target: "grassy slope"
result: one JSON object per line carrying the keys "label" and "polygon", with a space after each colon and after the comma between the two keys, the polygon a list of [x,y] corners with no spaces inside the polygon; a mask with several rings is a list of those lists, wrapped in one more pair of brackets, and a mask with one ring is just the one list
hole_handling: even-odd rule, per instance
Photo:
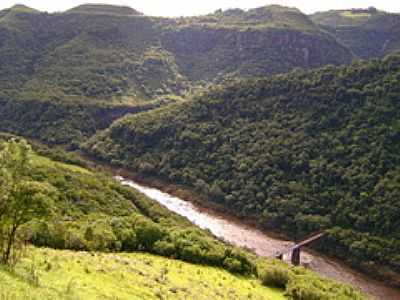
{"label": "grassy slope", "polygon": [[191,264],[142,253],[136,253],[128,254],[124,253],[112,254],[77,252],[32,248],[28,256],[18,265],[13,273],[0,269],[0,299],[4,300],[25,299],[125,299],[205,299],[244,299],[277,300],[285,299],[281,290],[264,287],[256,280],[233,275],[221,269]]}
{"label": "grassy slope", "polygon": [[356,265],[383,275],[387,279],[391,277],[398,283],[400,239],[398,198],[400,194],[399,177],[399,116],[398,89],[400,57],[390,57],[382,61],[359,63],[343,68],[326,68],[308,73],[298,72],[267,79],[233,83],[200,96],[193,101],[125,118],[116,122],[108,129],[90,141],[87,149],[101,158],[126,165],[146,174],[154,175],[192,188],[244,217],[257,218],[263,225],[282,229],[298,238],[321,228],[339,227],[332,231],[332,238],[324,241],[326,249]]}

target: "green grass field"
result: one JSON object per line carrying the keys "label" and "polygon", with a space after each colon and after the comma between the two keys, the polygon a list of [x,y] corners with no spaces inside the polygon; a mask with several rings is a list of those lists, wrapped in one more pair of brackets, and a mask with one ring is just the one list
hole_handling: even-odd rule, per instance
{"label": "green grass field", "polygon": [[262,286],[259,281],[233,275],[221,269],[196,265],[142,253],[124,254],[126,253],[111,254],[64,251],[47,249],[30,248],[29,253],[21,261],[12,272],[0,268],[0,300],[39,299],[171,299],[253,299],[274,300],[285,299],[283,291]]}

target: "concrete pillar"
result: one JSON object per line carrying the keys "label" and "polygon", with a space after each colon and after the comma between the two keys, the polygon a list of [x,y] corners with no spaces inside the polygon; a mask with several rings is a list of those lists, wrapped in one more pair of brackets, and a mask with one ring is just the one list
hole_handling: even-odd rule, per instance
{"label": "concrete pillar", "polygon": [[291,258],[291,263],[296,266],[300,265],[300,256],[301,248],[299,247],[295,247],[294,249],[293,247]]}

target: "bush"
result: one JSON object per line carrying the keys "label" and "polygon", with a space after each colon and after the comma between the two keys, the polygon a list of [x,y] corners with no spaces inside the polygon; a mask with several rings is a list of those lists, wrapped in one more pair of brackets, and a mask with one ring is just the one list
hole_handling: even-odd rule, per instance
{"label": "bush", "polygon": [[164,241],[156,241],[153,248],[154,252],[160,255],[168,257],[172,257],[176,256],[176,251],[177,251],[174,244],[170,242]]}
{"label": "bush", "polygon": [[342,284],[325,279],[321,279],[310,273],[305,273],[294,277],[288,281],[286,288],[286,295],[289,299],[298,300],[329,300],[333,299],[354,300],[358,300],[365,299],[359,292],[355,291],[352,287]]}
{"label": "bush", "polygon": [[287,285],[290,279],[290,272],[288,268],[288,266],[269,266],[264,269],[260,271],[259,277],[263,284],[264,285],[269,286],[273,286],[281,288],[285,288]]}
{"label": "bush", "polygon": [[243,271],[242,263],[237,259],[236,258],[228,257],[224,259],[223,264],[224,268],[225,268],[231,272],[236,273],[242,273]]}
{"label": "bush", "polygon": [[147,220],[143,218],[143,219],[138,220],[135,225],[135,230],[137,238],[139,245],[145,249],[149,250],[153,250],[153,246],[156,241],[161,240],[164,235],[164,232],[163,232],[161,227],[155,223],[151,221]]}

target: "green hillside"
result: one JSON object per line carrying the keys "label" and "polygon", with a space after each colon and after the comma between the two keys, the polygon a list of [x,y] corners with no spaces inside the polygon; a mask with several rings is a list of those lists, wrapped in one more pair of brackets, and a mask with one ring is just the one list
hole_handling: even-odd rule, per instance
{"label": "green hillside", "polygon": [[[289,70],[295,67],[315,67],[327,64],[340,64],[349,62],[352,58],[348,51],[312,23],[307,16],[297,10],[275,6],[261,8],[241,13],[238,17],[226,16],[227,12],[198,18],[168,19],[143,16],[131,8],[105,5],[83,5],[61,14],[49,14],[32,12],[28,9],[12,9],[1,12],[6,15],[0,19],[0,50],[2,66],[0,76],[1,88],[16,89],[16,96],[26,99],[54,99],[98,101],[102,100],[126,102],[153,99],[157,96],[183,93],[198,80],[213,80],[216,75],[238,74],[265,75]],[[188,60],[192,61],[192,66],[188,66]],[[278,53],[281,58],[277,61]]]}
{"label": "green hillside", "polygon": [[332,11],[317,13],[310,17],[313,21],[329,31],[340,42],[347,47],[358,57],[365,59],[377,57],[382,57],[386,55],[400,50],[400,14],[388,13],[371,8],[366,10],[362,9]]}
{"label": "green hillside", "polygon": [[399,220],[400,208],[397,200],[400,194],[399,176],[400,150],[399,101],[400,60],[397,55],[381,60],[362,62],[339,68],[327,67],[311,72],[298,71],[265,79],[233,82],[199,95],[191,101],[124,118],[116,122],[108,129],[91,139],[86,146],[87,151],[102,159],[129,167],[148,176],[157,176],[167,181],[187,186],[243,217],[254,218],[263,226],[282,230],[297,238],[323,228],[330,229],[330,236],[320,246],[329,252],[357,266],[381,275],[399,284],[399,271],[400,231]]}
{"label": "green hillside", "polygon": [[[21,171],[18,182],[34,182],[45,185],[51,199],[51,213],[45,218],[37,218],[24,225],[26,238],[35,245],[61,249],[107,251],[134,251],[141,250],[194,262],[236,268],[239,273],[249,273],[253,272],[254,265],[244,253],[236,252],[231,247],[220,242],[209,234],[197,228],[184,218],[179,217],[160,205],[152,201],[130,188],[124,187],[111,178],[99,172],[81,167],[54,161],[33,152],[29,157],[29,164]],[[11,169],[15,164],[9,161],[10,166],[1,164],[0,182],[3,186],[3,179],[8,178],[3,174],[4,170]],[[230,266],[231,258],[238,263],[235,267]],[[0,150],[4,151],[9,143],[0,145]],[[47,150],[43,153],[53,154],[51,150]]]}
{"label": "green hillside", "polygon": [[[2,296],[2,279],[16,284],[16,298],[31,294],[37,298],[84,298],[84,284],[92,287],[99,276],[77,267],[81,256],[85,266],[96,263],[95,254],[104,260],[104,269],[115,272],[116,278],[101,277],[105,284],[87,297],[102,297],[111,286],[118,285],[115,297],[125,298],[126,293],[135,293],[136,285],[126,287],[141,273],[128,275],[127,281],[116,281],[131,263],[113,266],[115,257],[171,265],[172,274],[181,264],[185,275],[196,271],[196,282],[202,281],[204,269],[214,276],[227,273],[236,285],[226,292],[226,283],[206,281],[207,297],[225,299],[246,296],[250,284],[254,298],[262,294],[299,300],[322,299],[362,299],[351,287],[320,278],[307,270],[260,258],[246,250],[226,244],[130,188],[122,186],[102,171],[63,151],[45,148],[40,142],[70,150],[80,149],[104,162],[133,169],[140,175],[179,185],[243,218],[298,239],[324,228],[329,234],[316,248],[400,287],[400,172],[400,112],[399,105],[400,55],[393,54],[400,50],[400,15],[379,11],[373,8],[323,12],[308,16],[297,9],[273,5],[248,10],[234,9],[216,11],[208,15],[182,18],[164,18],[148,16],[126,6],[86,4],[61,13],[43,13],[20,4],[0,11],[0,131],[31,138],[38,143],[32,153],[26,143],[11,141],[9,135],[0,136],[0,261],[8,262],[7,235],[12,234],[11,221],[3,215],[27,217],[38,213],[28,205],[38,203],[43,211],[22,225],[18,238],[21,248],[24,241],[35,246],[29,251],[41,262],[48,256],[50,263],[35,265],[36,258],[23,259],[13,272],[0,268],[0,300]],[[175,290],[178,275],[173,280],[149,281],[139,288],[152,300],[160,290],[163,295],[192,297],[189,290]],[[25,199],[25,213],[13,214],[3,208],[13,199]],[[29,272],[29,265],[37,269],[45,283],[37,285],[35,271]],[[18,169],[26,149],[30,153],[25,168]],[[57,262],[57,256],[76,258],[76,263]],[[151,267],[146,272],[161,272],[159,266]],[[351,62],[359,57],[373,60]],[[80,278],[77,284],[70,276]]]}
{"label": "green hillside", "polygon": [[31,249],[31,253],[19,264],[13,273],[0,268],[0,299],[30,299],[34,300],[57,299],[134,299],[138,300],[157,299],[237,299],[280,300],[287,299],[281,290],[264,287],[256,280],[235,276],[221,269],[190,264],[178,261],[141,253],[128,254],[124,253],[112,254],[76,252],[45,249]]}
{"label": "green hillside", "polygon": [[[37,151],[33,152],[27,143],[7,135],[2,135],[0,146],[0,182],[2,189],[0,199],[0,299],[19,299],[28,297],[34,299],[73,299],[126,298],[133,295],[142,299],[185,297],[193,299],[193,293],[201,293],[205,298],[212,297],[219,299],[242,298],[267,299],[283,299],[283,294],[290,299],[310,299],[304,297],[341,297],[345,299],[364,299],[362,295],[349,286],[318,277],[306,269],[290,266],[278,261],[262,259],[247,251],[227,244],[214,237],[207,231],[199,229],[186,219],[175,214],[131,188],[125,187],[101,171],[88,168],[86,163],[73,155],[47,148],[39,144],[35,146]],[[27,242],[39,247],[47,247],[72,251],[26,248]],[[15,241],[9,249],[9,241]],[[156,254],[164,258],[149,255]],[[182,261],[198,265],[190,265]]]}
{"label": "green hillside", "polygon": [[313,24],[307,16],[294,9],[276,6],[265,7],[233,15],[228,11],[202,17],[172,19],[144,16],[131,8],[105,5],[83,5],[62,13],[52,14],[42,13],[20,5],[0,12],[0,130],[12,132],[40,139],[49,143],[77,144],[97,131],[106,127],[115,119],[127,113],[153,108],[172,101],[180,101],[182,97],[214,81],[220,81],[227,77],[258,76],[285,72],[297,67],[312,68],[328,64],[341,64],[351,62],[352,56],[349,51]]}

